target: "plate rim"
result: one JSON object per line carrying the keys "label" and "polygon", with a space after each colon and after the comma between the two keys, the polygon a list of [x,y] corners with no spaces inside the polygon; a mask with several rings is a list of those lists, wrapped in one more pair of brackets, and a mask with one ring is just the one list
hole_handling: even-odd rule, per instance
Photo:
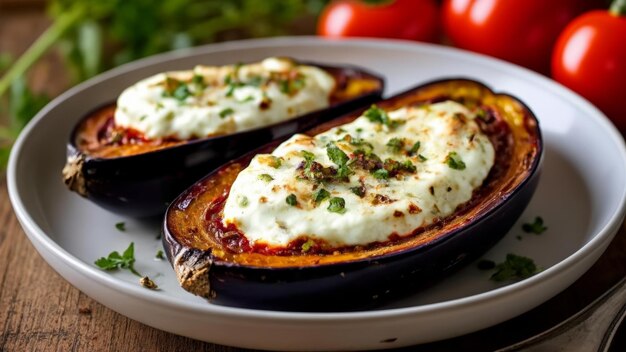
{"label": "plate rim", "polygon": [[[404,317],[458,309],[486,302],[540,285],[570,267],[580,258],[588,255],[613,237],[612,231],[620,225],[626,211],[626,185],[622,190],[620,206],[609,216],[609,221],[586,243],[573,253],[539,274],[521,281],[480,293],[435,303],[407,307],[349,312],[291,312],[222,306],[203,302],[188,302],[145,289],[117,278],[104,272],[72,255],[47,235],[28,212],[20,196],[18,187],[17,172],[19,157],[30,134],[47,114],[69,98],[83,90],[125,73],[148,66],[192,56],[207,55],[214,52],[260,48],[270,46],[287,46],[295,44],[308,46],[345,45],[413,50],[460,58],[466,62],[477,62],[498,67],[534,82],[556,94],[562,96],[587,115],[592,115],[593,119],[619,149],[622,164],[626,166],[626,146],[621,135],[604,114],[586,100],[567,88],[537,73],[504,61],[483,55],[445,46],[401,40],[371,39],[356,39],[328,40],[313,36],[292,36],[241,40],[207,45],[160,54],[132,62],[107,71],[71,88],[57,97],[39,112],[26,126],[12,148],[7,171],[7,181],[9,197],[17,217],[31,241],[35,241],[80,274],[123,294],[147,300],[151,303],[182,311],[188,311],[225,317],[268,319],[277,322],[302,321],[321,322],[331,320],[344,323],[353,321],[374,320],[392,317]],[[498,91],[506,94],[506,89]]]}

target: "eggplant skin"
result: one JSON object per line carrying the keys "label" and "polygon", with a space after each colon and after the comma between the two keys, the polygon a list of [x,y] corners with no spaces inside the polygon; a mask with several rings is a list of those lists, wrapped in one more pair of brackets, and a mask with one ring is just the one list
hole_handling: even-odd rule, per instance
{"label": "eggplant skin", "polygon": [[[483,185],[475,191],[472,200],[456,209],[455,213],[438,224],[405,240],[372,249],[356,249],[350,252],[337,254],[302,254],[291,256],[265,255],[258,253],[232,253],[205,226],[205,214],[210,204],[228,190],[240,170],[246,167],[255,154],[271,152],[280,142],[274,142],[220,167],[182,193],[168,208],[163,225],[163,243],[168,257],[183,288],[216,304],[262,309],[310,311],[355,310],[374,307],[393,298],[409,294],[434,283],[479,257],[499,240],[514,224],[528,204],[538,184],[543,157],[543,144],[538,122],[528,107],[512,96],[494,92],[482,83],[467,79],[456,78],[436,81],[420,85],[376,104],[383,108],[392,108],[415,103],[452,99],[470,106],[478,105],[490,112],[482,129],[489,135],[496,150],[495,164]],[[353,120],[362,113],[362,109],[309,130],[307,134],[314,135]]]}
{"label": "eggplant skin", "polygon": [[[303,63],[320,67],[333,75],[341,88],[335,92],[328,108],[311,112],[295,118],[268,126],[221,136],[217,136],[185,142],[138,154],[122,154],[122,156],[108,158],[93,156],[79,148],[78,140],[84,125],[97,118],[99,114],[113,113],[115,107],[113,103],[95,110],[79,121],[72,132],[67,147],[67,162],[62,171],[63,180],[68,188],[109,211],[132,217],[148,217],[162,215],[171,201],[185,189],[202,177],[224,163],[266,143],[308,129],[358,108],[379,100],[384,89],[384,78],[357,67],[345,66],[329,66],[306,62]],[[362,89],[357,88],[359,84],[363,84]]]}

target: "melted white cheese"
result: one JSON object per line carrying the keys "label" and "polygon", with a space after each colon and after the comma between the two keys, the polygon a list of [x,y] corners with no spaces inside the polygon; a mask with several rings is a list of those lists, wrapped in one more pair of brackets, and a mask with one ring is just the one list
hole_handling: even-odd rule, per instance
{"label": "melted white cheese", "polygon": [[[293,118],[312,111],[325,108],[329,105],[329,96],[335,84],[333,77],[322,69],[313,66],[297,65],[291,60],[279,58],[269,58],[258,63],[217,67],[213,66],[196,66],[193,70],[162,73],[145,79],[126,89],[118,98],[115,119],[116,126],[138,130],[151,139],[170,137],[182,140],[219,134],[231,133],[268,125]],[[297,76],[297,86],[285,90],[285,75]],[[166,89],[168,80],[176,87],[182,83],[188,90],[182,89],[176,98],[173,88]]]}
{"label": "melted white cheese", "polygon": [[[448,101],[423,107],[407,107],[387,113],[392,120],[404,122],[395,127],[386,126],[362,116],[351,123],[330,130],[313,138],[300,134],[294,136],[276,148],[272,155],[283,159],[279,168],[273,168],[268,155],[257,155],[246,169],[242,170],[233,184],[223,210],[225,225],[234,222],[251,243],[263,243],[282,247],[302,235],[325,240],[334,246],[359,245],[388,240],[391,234],[408,235],[415,229],[432,223],[453,213],[458,206],[470,200],[475,189],[480,187],[494,163],[494,148],[475,122],[473,114],[462,105]],[[341,140],[346,134],[363,139],[373,145],[373,151],[383,160],[390,158],[402,162],[409,160],[417,168],[415,173],[406,172],[385,180],[374,178],[370,172],[354,167],[348,182],[333,181],[317,186],[310,180],[298,180],[297,168],[303,161],[302,150],[313,153],[316,161],[325,166],[336,166],[327,155],[327,144],[332,141],[352,159],[357,147]],[[333,197],[344,198],[345,210],[344,214],[328,211],[329,198],[317,204],[311,199],[317,187],[324,187]],[[398,152],[386,145],[393,138],[401,138],[404,142],[403,150],[409,150],[418,140],[421,146],[416,153]],[[352,192],[349,187],[358,186],[362,181],[367,194],[362,198]],[[450,153],[456,153],[456,161],[465,163],[465,168],[453,168],[448,160]],[[286,198],[293,193],[298,201],[296,206],[289,205]],[[388,198],[387,202],[379,201]]]}

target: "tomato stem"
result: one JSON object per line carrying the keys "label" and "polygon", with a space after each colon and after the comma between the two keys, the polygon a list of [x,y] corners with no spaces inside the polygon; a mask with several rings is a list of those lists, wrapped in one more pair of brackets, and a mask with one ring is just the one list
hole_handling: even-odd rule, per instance
{"label": "tomato stem", "polygon": [[626,16],[626,0],[613,0],[613,1],[609,10],[610,13],[615,16]]}

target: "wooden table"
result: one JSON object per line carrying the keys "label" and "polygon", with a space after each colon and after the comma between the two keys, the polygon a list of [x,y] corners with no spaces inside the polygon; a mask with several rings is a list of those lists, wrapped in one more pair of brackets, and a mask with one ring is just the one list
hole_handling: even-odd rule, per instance
{"label": "wooden table", "polygon": [[[8,198],[5,180],[0,182],[0,351],[179,351],[242,351],[237,349],[202,342],[160,331],[129,319],[101,305],[70,285],[47,265],[37,253],[24,234],[15,217]],[[626,274],[626,230],[623,225],[620,231],[608,249],[597,263],[579,280],[561,294],[537,308],[521,316],[491,328],[468,335],[441,342],[404,349],[408,351],[492,350],[523,339],[550,327],[563,320],[594,300]],[[0,51],[19,53],[45,28],[47,22],[37,1],[12,2],[9,14],[2,6],[8,0],[0,0]],[[66,81],[53,74],[58,66],[58,58],[52,56],[32,71],[35,81],[52,94],[59,93]]]}

